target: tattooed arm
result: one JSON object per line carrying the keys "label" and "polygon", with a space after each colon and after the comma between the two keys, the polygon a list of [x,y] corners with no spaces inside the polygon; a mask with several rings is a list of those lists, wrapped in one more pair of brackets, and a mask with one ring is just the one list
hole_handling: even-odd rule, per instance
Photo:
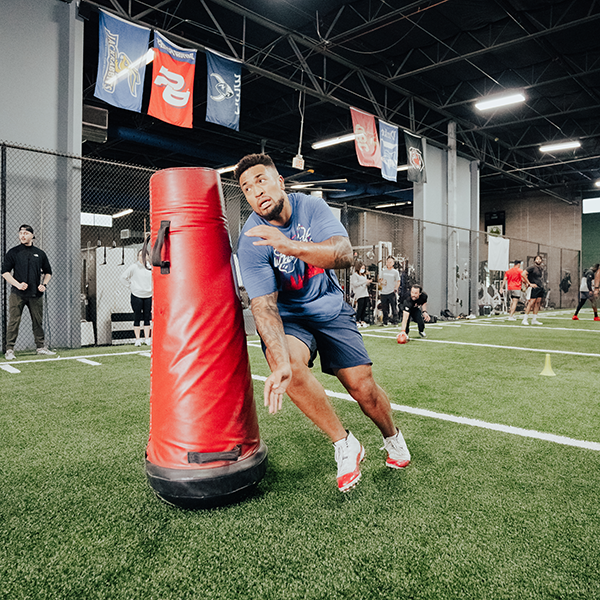
{"label": "tattooed arm", "polygon": [[264,393],[264,405],[269,408],[269,413],[275,413],[282,408],[282,402],[283,396],[291,380],[292,374],[288,347],[283,326],[277,306],[277,291],[270,294],[254,298],[251,302],[251,309],[258,332],[267,349],[267,357],[272,373],[265,382]]}
{"label": "tattooed arm", "polygon": [[292,240],[287,237],[277,228],[267,225],[258,225],[245,232],[245,236],[261,238],[252,243],[257,246],[271,246],[284,255],[296,257],[308,264],[325,269],[341,269],[350,267],[352,263],[352,249],[349,239],[343,236],[334,236],[322,242],[317,243]]}

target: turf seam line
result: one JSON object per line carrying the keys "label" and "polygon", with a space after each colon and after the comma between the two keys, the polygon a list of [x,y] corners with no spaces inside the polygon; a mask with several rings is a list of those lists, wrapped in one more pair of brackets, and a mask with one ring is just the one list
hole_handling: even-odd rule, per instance
{"label": "turf seam line", "polygon": [[[600,443],[574,439],[573,438],[510,426],[485,422],[480,420],[457,416],[391,403],[391,406],[393,410],[460,424],[502,432],[523,437],[538,439],[564,445],[592,450],[596,451],[600,451]],[[346,400],[357,403],[349,394],[336,392],[329,390],[325,390],[327,396]],[[252,374],[252,379],[265,382],[266,377]]]}

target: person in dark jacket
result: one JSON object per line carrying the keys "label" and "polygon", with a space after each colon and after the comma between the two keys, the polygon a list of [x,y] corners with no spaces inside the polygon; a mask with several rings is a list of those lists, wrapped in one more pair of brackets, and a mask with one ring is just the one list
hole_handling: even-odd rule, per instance
{"label": "person in dark jacket", "polygon": [[9,315],[6,339],[6,350],[5,359],[10,360],[15,358],[14,349],[19,330],[23,309],[27,305],[31,318],[33,332],[38,354],[43,355],[52,355],[56,353],[46,348],[44,331],[42,326],[43,316],[43,298],[51,278],[52,272],[49,261],[45,253],[33,245],[34,233],[33,228],[29,225],[23,224],[19,229],[19,235],[20,244],[10,249],[5,256],[2,266],[2,277],[12,286],[9,298]]}

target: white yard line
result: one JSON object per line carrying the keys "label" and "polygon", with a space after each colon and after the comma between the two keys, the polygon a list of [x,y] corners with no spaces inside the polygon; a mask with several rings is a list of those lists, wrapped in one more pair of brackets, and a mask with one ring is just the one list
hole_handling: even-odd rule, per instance
{"label": "white yard line", "polygon": [[92,366],[99,366],[102,364],[98,362],[90,360],[86,358],[77,358],[76,360],[79,362]]}
{"label": "white yard line", "polygon": [[[114,353],[96,354],[79,356],[65,357],[59,357],[44,359],[11,360],[10,363],[0,363],[0,368],[10,372],[14,372],[4,367],[19,364],[24,364],[48,362],[68,361],[71,360],[82,362],[87,362],[82,359],[103,358],[117,356],[136,355],[147,356],[151,356],[149,351],[134,351],[132,352],[122,352]],[[86,364],[94,364],[91,360]]]}
{"label": "white yard line", "polygon": [[567,351],[543,349],[528,348],[524,347],[506,346],[489,344],[473,343],[453,341],[437,340],[428,339],[420,339],[415,341],[433,343],[448,344],[469,346],[493,348],[498,349],[507,349],[543,353],[566,355],[597,357],[600,358],[600,354],[596,353],[590,353]]}
{"label": "white yard line", "polygon": [[[485,422],[477,419],[473,419],[462,417],[416,408],[391,403],[392,410],[456,423],[486,429],[502,432],[522,437],[538,439],[564,445],[592,450],[596,451],[600,451],[600,443],[574,439],[568,437],[515,427]],[[349,394],[330,391],[325,389],[327,396],[356,402]],[[265,382],[266,377],[256,375],[252,375],[252,379]]]}

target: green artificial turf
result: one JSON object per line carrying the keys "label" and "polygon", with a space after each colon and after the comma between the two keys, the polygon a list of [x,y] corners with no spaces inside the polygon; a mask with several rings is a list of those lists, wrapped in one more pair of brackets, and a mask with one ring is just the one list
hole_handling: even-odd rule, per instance
{"label": "green artificial turf", "polygon": [[[144,451],[148,435],[150,360],[141,355],[111,356],[132,348],[62,350],[61,357],[100,354],[98,367],[71,361],[45,361],[15,365],[22,373],[0,372],[0,599],[238,600],[251,599],[583,599],[600,598],[600,520],[597,497],[600,486],[600,452],[404,413],[396,413],[414,460],[404,472],[386,469],[380,434],[352,401],[332,399],[343,421],[366,447],[362,481],[347,495],[337,492],[332,445],[286,398],[281,414],[268,415],[262,405],[262,382],[254,384],[262,438],[269,446],[269,468],[253,494],[240,504],[193,512],[172,507],[157,499],[145,481]],[[405,346],[396,344],[393,331],[374,327],[362,331],[379,381],[394,403],[600,443],[600,403],[597,392],[598,358],[554,353],[551,358],[556,377],[542,377],[545,354],[519,350],[451,345],[415,339]],[[600,324],[566,320],[544,321],[544,331],[531,328],[486,327],[465,323],[459,328],[428,329],[428,339],[600,354]],[[266,376],[269,371],[259,348],[249,347],[253,375]],[[343,391],[336,379],[315,372],[328,390]],[[17,360],[34,357],[18,353]]]}

